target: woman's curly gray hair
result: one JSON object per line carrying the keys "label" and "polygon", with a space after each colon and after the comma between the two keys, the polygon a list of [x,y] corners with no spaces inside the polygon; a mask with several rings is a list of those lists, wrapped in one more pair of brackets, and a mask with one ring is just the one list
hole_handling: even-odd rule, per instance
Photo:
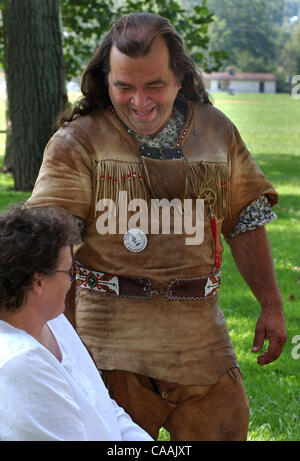
{"label": "woman's curly gray hair", "polygon": [[20,308],[25,299],[26,292],[31,287],[35,273],[53,274],[57,267],[60,249],[65,246],[72,245],[78,242],[80,238],[79,228],[73,216],[61,209],[44,207],[23,208],[13,207],[0,216],[0,308],[10,311]]}

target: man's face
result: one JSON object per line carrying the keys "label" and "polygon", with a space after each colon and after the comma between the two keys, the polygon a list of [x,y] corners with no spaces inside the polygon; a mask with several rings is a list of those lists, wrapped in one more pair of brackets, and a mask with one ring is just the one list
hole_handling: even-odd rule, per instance
{"label": "man's face", "polygon": [[113,45],[110,54],[110,71],[108,75],[109,93],[111,101],[117,114],[127,127],[139,134],[146,135],[154,137],[168,122],[172,112],[172,108],[178,92],[181,87],[173,72],[169,67],[169,55],[167,47],[163,39],[159,38],[153,42],[149,53],[145,56],[134,58],[129,57],[121,52]]}

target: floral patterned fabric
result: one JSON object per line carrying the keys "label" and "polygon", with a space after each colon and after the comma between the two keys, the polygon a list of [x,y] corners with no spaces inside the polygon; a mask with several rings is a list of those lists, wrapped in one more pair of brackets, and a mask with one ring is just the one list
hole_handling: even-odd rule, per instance
{"label": "floral patterned fabric", "polygon": [[277,218],[277,216],[272,210],[269,204],[268,200],[266,196],[259,197],[253,202],[240,214],[238,222],[234,227],[229,235],[228,234],[227,241],[228,241],[233,237],[238,234],[244,232],[252,230],[265,225]]}

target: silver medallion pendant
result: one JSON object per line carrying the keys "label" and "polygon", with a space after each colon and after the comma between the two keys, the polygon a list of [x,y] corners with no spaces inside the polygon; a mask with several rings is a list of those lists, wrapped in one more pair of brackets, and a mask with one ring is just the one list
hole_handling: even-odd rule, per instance
{"label": "silver medallion pendant", "polygon": [[144,232],[139,229],[135,228],[132,228],[127,231],[124,236],[124,244],[127,249],[132,252],[140,252],[144,250],[146,248],[147,244],[147,238]]}

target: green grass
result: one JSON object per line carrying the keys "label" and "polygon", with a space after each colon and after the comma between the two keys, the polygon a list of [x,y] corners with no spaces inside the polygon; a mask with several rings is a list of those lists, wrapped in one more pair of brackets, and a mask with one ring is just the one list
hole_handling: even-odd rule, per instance
{"label": "green grass", "polygon": [[[215,105],[227,115],[237,126],[250,151],[263,171],[279,192],[280,202],[273,208],[279,218],[267,226],[275,263],[276,271],[284,304],[288,334],[288,340],[280,359],[262,368],[256,364],[256,356],[251,352],[255,323],[260,311],[259,306],[237,270],[233,261],[226,243],[223,267],[223,280],[220,298],[220,305],[225,314],[229,330],[243,374],[251,409],[248,440],[253,441],[300,441],[299,409],[300,405],[300,359],[292,359],[292,349],[296,346],[292,342],[293,337],[300,334],[300,150],[300,100],[295,101],[288,95],[237,94],[233,97],[226,93],[214,94]],[[12,178],[0,173],[0,209],[5,208],[7,204],[26,199],[30,195],[14,192]],[[0,102],[0,127],[4,129],[3,98]],[[0,134],[0,159],[4,151],[5,136]],[[160,440],[168,440],[168,434],[163,428],[160,433]]]}
{"label": "green grass", "polygon": [[255,299],[235,267],[227,245],[226,245],[223,269],[223,286],[221,291],[220,304],[226,316],[228,326],[243,374],[251,409],[249,440],[300,441],[299,411],[300,407],[300,359],[296,360],[292,358],[293,337],[300,334],[300,101],[293,100],[290,95],[262,95],[238,94],[230,97],[227,93],[214,95],[216,105],[237,125],[242,136],[257,162],[279,193],[279,204],[273,207],[278,219],[269,224],[267,228],[274,259],[276,272],[283,299],[288,333],[288,340],[280,359],[264,367],[259,367],[256,363],[255,355],[250,352],[256,320],[260,309]]}
{"label": "green grass", "polygon": [[[13,180],[11,174],[5,174],[1,172],[0,173],[0,210],[6,209],[8,206],[17,202],[24,202],[31,194],[27,192],[13,191]],[[0,171],[2,170],[3,158],[3,154],[0,157]]]}

